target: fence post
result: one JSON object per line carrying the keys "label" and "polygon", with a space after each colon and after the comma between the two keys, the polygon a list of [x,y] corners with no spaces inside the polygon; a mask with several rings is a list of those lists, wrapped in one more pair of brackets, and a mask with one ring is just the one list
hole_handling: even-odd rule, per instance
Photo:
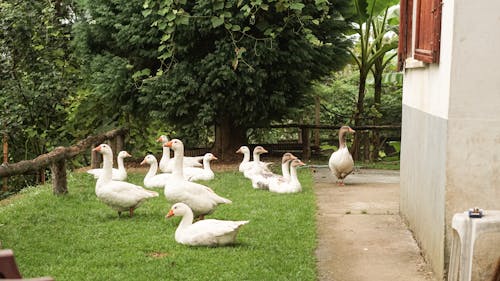
{"label": "fence post", "polygon": [[40,170],[40,178],[42,186],[44,183],[45,185],[46,180],[45,173],[45,168],[44,168]]}
{"label": "fence post", "polygon": [[[320,122],[320,98],[319,96],[315,96],[315,125],[318,126],[319,126]],[[319,128],[315,128],[314,131],[314,145],[317,147],[321,146],[320,145],[320,132]]]}
{"label": "fence post", "polygon": [[124,150],[124,136],[120,134],[115,137],[116,143],[116,153],[117,155],[120,151]]}
{"label": "fence post", "polygon": [[302,146],[303,146],[302,150],[303,150],[302,160],[304,161],[308,161],[309,160],[311,155],[310,142],[310,137],[309,128],[305,127],[306,126],[301,126]]}
{"label": "fence post", "polygon": [[66,161],[67,160],[63,159],[62,160],[56,161],[51,164],[52,180],[53,189],[53,193],[57,195],[68,194],[67,185],[66,165]]}
{"label": "fence post", "polygon": [[[101,158],[101,154],[96,151],[91,150],[91,168],[93,169],[100,168]],[[92,147],[92,149],[99,145],[100,144],[94,144]]]}
{"label": "fence post", "polygon": [[115,165],[117,164],[115,160],[114,162],[114,159],[117,159],[117,156],[119,152],[117,149],[117,138],[115,135],[113,138],[109,139],[109,144],[111,148],[113,153],[113,165]]}
{"label": "fence post", "polygon": [[[8,142],[7,133],[4,132],[3,137],[3,162],[4,164],[8,163]],[[7,186],[8,181],[8,177],[3,177],[3,182],[2,189],[3,191],[7,191],[8,187]]]}

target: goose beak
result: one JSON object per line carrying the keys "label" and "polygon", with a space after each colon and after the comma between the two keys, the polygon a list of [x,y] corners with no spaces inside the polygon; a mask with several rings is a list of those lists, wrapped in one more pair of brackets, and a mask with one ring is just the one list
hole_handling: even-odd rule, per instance
{"label": "goose beak", "polygon": [[349,132],[351,133],[355,133],[356,131],[351,128],[349,128]]}
{"label": "goose beak", "polygon": [[166,143],[162,146],[165,146],[171,148],[173,143],[171,142],[173,141],[170,141]]}
{"label": "goose beak", "polygon": [[241,149],[239,149],[234,153],[241,153]]}
{"label": "goose beak", "polygon": [[126,153],[126,157],[132,157],[132,155],[128,153]]}
{"label": "goose beak", "polygon": [[211,156],[213,157],[210,159],[214,160],[218,160],[219,159],[215,156]]}
{"label": "goose beak", "polygon": [[139,164],[142,165],[146,164],[146,159],[145,159]]}
{"label": "goose beak", "polygon": [[170,210],[166,216],[164,217],[168,219],[169,218],[173,216],[174,216],[174,214],[173,210]]}
{"label": "goose beak", "polygon": [[156,141],[157,142],[163,142],[163,137],[160,136]]}
{"label": "goose beak", "polygon": [[91,150],[93,151],[97,151],[97,152],[101,151],[101,146],[98,146],[93,149]]}

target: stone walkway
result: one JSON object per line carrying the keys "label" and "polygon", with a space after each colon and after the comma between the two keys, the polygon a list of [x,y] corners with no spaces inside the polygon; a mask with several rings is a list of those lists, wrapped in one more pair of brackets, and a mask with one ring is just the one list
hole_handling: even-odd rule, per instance
{"label": "stone walkway", "polygon": [[399,171],[369,170],[359,170],[347,177],[345,186],[340,187],[335,184],[335,179],[327,168],[315,168],[315,190],[318,207],[318,247],[316,251],[319,281],[412,281],[435,280],[431,271],[421,255],[416,242],[399,215]]}

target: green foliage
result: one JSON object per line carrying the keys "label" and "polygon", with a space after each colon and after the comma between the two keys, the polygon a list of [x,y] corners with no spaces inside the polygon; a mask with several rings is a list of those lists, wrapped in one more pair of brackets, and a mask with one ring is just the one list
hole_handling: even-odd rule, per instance
{"label": "green foliage", "polygon": [[[95,180],[85,173],[70,173],[68,179],[69,194],[65,196],[53,196],[49,185],[27,189],[17,196],[0,202],[0,237],[3,247],[13,249],[23,276],[51,276],[58,280],[231,280],[239,279],[250,280],[316,280],[316,266],[314,252],[316,245],[315,206],[311,172],[302,168],[298,174],[305,191],[299,194],[281,195],[252,189],[250,182],[238,172],[217,172],[215,180],[205,183],[218,193],[231,199],[233,204],[219,206],[210,218],[229,220],[251,220],[239,232],[236,246],[213,248],[204,247],[194,248],[177,244],[174,239],[174,233],[180,218],[164,219],[169,207],[162,193],[158,198],[146,202],[136,210],[134,217],[130,218],[124,214],[120,219],[115,212],[97,200],[94,192]],[[144,174],[131,173],[130,182],[141,183]]]}
{"label": "green foliage", "polygon": [[68,104],[67,99],[68,94],[73,91],[78,80],[78,72],[71,52],[68,48],[70,36],[70,28],[68,24],[71,1],[59,1],[55,2],[39,1],[25,1],[7,0],[0,3],[0,107],[2,113],[0,117],[0,130],[8,135],[10,148],[10,159],[17,161],[25,159],[30,159],[55,147],[67,143],[68,136],[63,127],[66,116],[65,108]]}
{"label": "green foliage", "polygon": [[268,124],[274,120],[284,120],[292,109],[302,106],[311,80],[319,78],[340,67],[345,63],[347,57],[346,48],[350,45],[340,34],[348,29],[339,12],[348,2],[342,0],[330,5],[325,1],[280,1],[274,2],[252,1],[199,1],[195,3],[187,1],[144,1],[144,16],[153,20],[152,27],[158,30],[162,35],[158,49],[162,67],[156,70],[156,75],[144,81],[141,100],[144,107],[150,109],[153,117],[174,122],[179,131],[192,135],[203,131],[208,126],[219,123],[223,119],[230,119],[234,127],[246,127]]}
{"label": "green foliage", "polygon": [[[321,123],[334,125],[351,124],[356,102],[356,96],[359,78],[359,73],[353,71],[351,67],[347,66],[343,71],[332,73],[328,78],[316,82],[313,89],[315,95],[319,95],[321,102]],[[312,124],[312,119],[308,121]]]}
{"label": "green foliage", "polygon": [[385,157],[384,159],[376,161],[370,162],[364,162],[360,167],[360,168],[373,169],[394,170],[399,170],[400,166],[399,157],[395,156],[393,157]]}
{"label": "green foliage", "polygon": [[116,127],[130,127],[131,146],[126,149],[136,149],[142,152],[147,150],[142,140],[151,136],[145,135],[154,130],[166,130],[170,127],[147,118],[149,114],[138,102],[141,79],[150,73],[149,68],[159,67],[158,54],[156,47],[159,41],[159,36],[158,32],[150,28],[151,22],[141,14],[143,1],[117,1],[83,0],[78,2],[77,19],[73,26],[72,32],[74,37],[72,44],[79,58],[79,62],[82,66],[82,75],[83,81],[78,92],[71,96],[73,103],[69,110],[70,120],[69,130],[78,137],[85,136],[90,133],[103,132]]}
{"label": "green foliage", "polygon": [[390,141],[389,143],[394,149],[397,153],[399,153],[401,149],[401,142],[397,141]]}
{"label": "green foliage", "polygon": [[[353,17],[358,40],[355,50],[351,50],[351,56],[358,67],[360,75],[356,112],[354,121],[356,125],[361,125],[364,117],[365,111],[364,107],[366,90],[366,81],[371,70],[375,79],[375,110],[378,110],[377,106],[380,101],[381,89],[381,78],[385,68],[395,56],[394,50],[398,45],[397,37],[392,35],[397,29],[399,24],[395,21],[396,17],[389,13],[389,8],[400,1],[395,0],[354,0],[354,6]],[[371,115],[375,115],[372,109]]]}

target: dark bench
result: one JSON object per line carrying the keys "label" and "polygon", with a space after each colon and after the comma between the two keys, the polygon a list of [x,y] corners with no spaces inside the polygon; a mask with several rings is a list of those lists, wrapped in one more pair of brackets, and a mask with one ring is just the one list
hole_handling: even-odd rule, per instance
{"label": "dark bench", "polygon": [[4,250],[0,250],[0,279],[5,280],[16,280],[23,281],[21,280],[30,281],[53,281],[54,279],[50,277],[26,278],[28,279],[22,278],[16,263],[14,256],[13,251],[9,249]]}

